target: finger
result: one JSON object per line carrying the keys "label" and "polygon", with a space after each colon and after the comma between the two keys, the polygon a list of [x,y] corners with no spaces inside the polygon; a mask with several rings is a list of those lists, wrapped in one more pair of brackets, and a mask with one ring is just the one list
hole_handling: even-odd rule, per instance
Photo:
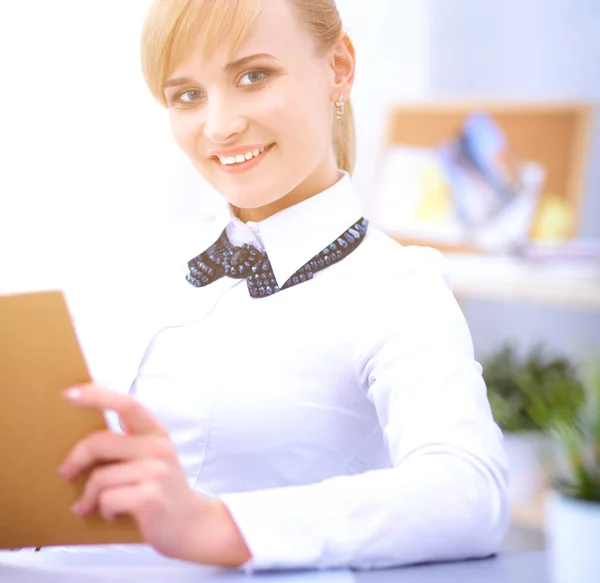
{"label": "finger", "polygon": [[118,516],[124,514],[130,514],[134,516],[143,508],[151,511],[161,504],[161,493],[158,487],[151,483],[146,483],[105,489],[100,493],[98,507],[101,514],[106,520],[113,520]]}
{"label": "finger", "polygon": [[68,389],[64,394],[64,398],[74,405],[81,407],[115,411],[119,416],[122,424],[128,433],[157,433],[167,435],[166,429],[136,400],[132,396],[102,389],[92,383]]}
{"label": "finger", "polygon": [[160,435],[152,436],[132,436],[115,433],[107,430],[93,433],[80,441],[73,447],[59,468],[59,475],[66,480],[72,479],[84,470],[102,462],[129,461],[141,459],[168,459],[175,456],[175,451],[168,437]]}
{"label": "finger", "polygon": [[169,466],[163,462],[152,460],[139,460],[127,463],[114,464],[94,470],[87,481],[83,495],[72,507],[72,511],[79,516],[83,516],[93,511],[98,504],[102,492],[109,488],[132,486],[152,479],[160,481],[161,476],[169,471]]}

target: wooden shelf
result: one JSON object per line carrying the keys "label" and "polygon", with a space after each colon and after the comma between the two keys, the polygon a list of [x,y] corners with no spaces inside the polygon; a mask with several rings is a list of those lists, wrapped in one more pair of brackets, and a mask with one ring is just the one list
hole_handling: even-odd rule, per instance
{"label": "wooden shelf", "polygon": [[600,264],[588,261],[583,262],[539,262],[516,257],[479,254],[459,254],[446,254],[454,293],[459,300],[471,298],[504,301],[531,302],[541,304],[552,304],[577,309],[600,310]]}

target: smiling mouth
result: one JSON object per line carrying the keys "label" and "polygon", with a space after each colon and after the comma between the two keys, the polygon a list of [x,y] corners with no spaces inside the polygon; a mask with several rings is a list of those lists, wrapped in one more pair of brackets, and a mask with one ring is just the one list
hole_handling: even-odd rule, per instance
{"label": "smiling mouth", "polygon": [[250,151],[244,154],[239,154],[235,156],[217,156],[213,158],[218,167],[224,172],[228,174],[237,174],[244,173],[253,169],[260,163],[275,145],[276,144],[271,144],[268,146]]}
{"label": "smiling mouth", "polygon": [[214,158],[219,161],[221,165],[226,167],[230,166],[234,167],[244,165],[260,157],[266,152],[271,149],[274,144],[263,147],[259,149],[251,150],[245,153],[234,156],[218,156]]}

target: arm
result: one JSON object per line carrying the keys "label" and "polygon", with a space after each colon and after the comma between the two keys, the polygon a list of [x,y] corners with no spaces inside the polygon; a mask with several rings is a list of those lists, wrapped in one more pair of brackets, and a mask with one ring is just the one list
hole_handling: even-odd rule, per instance
{"label": "arm", "polygon": [[319,484],[222,496],[254,557],[247,568],[338,567],[372,568],[420,562],[485,556],[496,552],[507,528],[506,467],[500,433],[491,416],[479,365],[474,360],[470,336],[462,315],[442,275],[440,257],[419,250],[415,268],[390,277],[376,301],[371,300],[365,326],[356,349],[356,369],[367,396],[376,408],[387,442],[393,467],[356,476],[335,478]]}
{"label": "arm", "polygon": [[381,567],[426,561],[484,556],[496,551],[507,527],[505,463],[500,432],[492,420],[478,364],[474,362],[469,334],[456,303],[435,270],[419,270],[391,279],[381,296],[368,304],[372,308],[356,349],[356,370],[367,396],[376,408],[387,442],[393,467],[349,477],[338,477],[315,485],[281,488],[222,496],[220,501],[208,499],[190,491],[165,429],[133,398],[91,387],[66,394],[69,401],[78,406],[113,410],[120,416],[124,433],[102,432],[86,437],[74,447],[60,470],[67,481],[101,462],[88,479],[84,494],[72,510],[82,516],[97,507],[106,519],[129,513],[135,518],[145,539],[164,555],[218,566],[245,566],[250,569],[309,567]]}

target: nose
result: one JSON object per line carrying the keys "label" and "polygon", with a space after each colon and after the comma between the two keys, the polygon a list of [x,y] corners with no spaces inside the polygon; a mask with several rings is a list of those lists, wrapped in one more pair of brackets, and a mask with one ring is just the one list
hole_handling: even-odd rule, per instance
{"label": "nose", "polygon": [[216,144],[223,144],[233,141],[246,127],[246,119],[237,109],[232,103],[222,99],[213,101],[207,104],[206,116],[204,133],[209,140]]}

